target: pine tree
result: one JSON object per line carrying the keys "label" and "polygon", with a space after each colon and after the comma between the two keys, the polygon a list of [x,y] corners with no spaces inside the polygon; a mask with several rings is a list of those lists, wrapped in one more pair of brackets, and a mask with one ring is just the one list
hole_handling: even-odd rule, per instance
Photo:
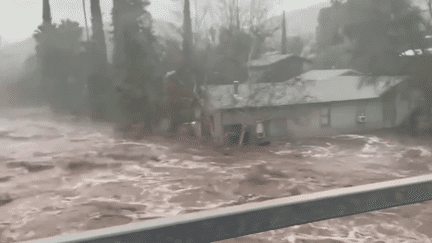
{"label": "pine tree", "polygon": [[[122,100],[120,101],[123,106],[122,110],[130,122],[137,123],[145,122],[146,128],[149,131],[155,109],[155,104],[160,97],[157,86],[155,69],[159,66],[154,47],[156,40],[152,30],[152,19],[151,14],[145,9],[151,2],[147,0],[113,0],[113,14],[114,36],[115,49],[114,54],[114,63],[118,71],[124,74],[123,79],[123,85],[118,89],[122,94]],[[129,100],[131,102],[123,102]]]}

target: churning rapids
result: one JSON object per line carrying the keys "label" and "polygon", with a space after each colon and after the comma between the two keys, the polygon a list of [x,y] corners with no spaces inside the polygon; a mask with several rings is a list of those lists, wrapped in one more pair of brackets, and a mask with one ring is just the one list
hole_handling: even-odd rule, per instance
{"label": "churning rapids", "polygon": [[[68,118],[54,118],[45,108],[2,110],[0,122],[0,242],[14,242],[113,226],[160,217],[166,217],[196,211],[269,199],[389,180],[430,173],[431,144],[427,141],[388,134],[360,136],[355,135],[307,140],[295,144],[283,143],[253,150],[233,152],[229,155],[200,146],[157,138],[149,138],[139,142],[127,141],[117,138],[108,125],[84,123],[74,123]],[[230,240],[225,242],[333,242],[365,242],[369,243],[386,242],[432,242],[432,202],[425,203],[303,225]]]}

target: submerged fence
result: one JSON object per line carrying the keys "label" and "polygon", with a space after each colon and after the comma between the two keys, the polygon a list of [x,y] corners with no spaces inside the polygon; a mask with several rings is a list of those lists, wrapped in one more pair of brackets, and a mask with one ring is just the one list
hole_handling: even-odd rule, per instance
{"label": "submerged fence", "polygon": [[92,243],[142,243],[146,242],[153,243],[169,242],[174,243],[199,243],[214,242],[277,229],[329,219],[347,216],[389,208],[423,202],[432,199],[432,174],[421,176],[347,188],[337,189],[320,192],[241,205],[159,219],[150,220],[126,225],[95,230],[72,235],[64,235],[27,242],[40,243],[56,242],[61,243],[81,242]]}

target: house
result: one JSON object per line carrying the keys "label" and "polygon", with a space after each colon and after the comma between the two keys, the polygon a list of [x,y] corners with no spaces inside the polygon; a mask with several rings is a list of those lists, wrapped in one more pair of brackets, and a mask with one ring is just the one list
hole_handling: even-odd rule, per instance
{"label": "house", "polygon": [[249,75],[249,83],[274,83],[283,82],[287,80],[297,76],[304,72],[305,66],[306,65],[311,63],[311,61],[293,54],[289,54],[283,55],[275,53],[264,54],[260,59],[253,60],[248,63]]}
{"label": "house", "polygon": [[[214,136],[217,141],[222,141],[226,132],[238,131],[244,125],[248,125],[250,133],[254,134],[258,126],[264,125],[265,135],[270,138],[300,138],[320,136],[330,136],[345,133],[353,133],[398,126],[409,115],[411,111],[421,103],[422,99],[418,90],[409,89],[408,82],[409,76],[389,76],[369,77],[356,74],[348,70],[335,75],[329,75],[324,79],[309,79],[315,71],[286,82],[274,83],[241,84],[229,85],[207,86],[207,113],[212,115]],[[374,81],[375,85],[363,85]],[[341,74],[355,74],[346,76]],[[237,95],[233,90],[238,90]]]}

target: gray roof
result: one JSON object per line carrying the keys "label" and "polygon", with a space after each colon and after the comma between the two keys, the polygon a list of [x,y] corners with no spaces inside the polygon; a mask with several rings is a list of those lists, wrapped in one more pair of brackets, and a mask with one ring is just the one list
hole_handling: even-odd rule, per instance
{"label": "gray roof", "polygon": [[302,74],[297,78],[299,78],[303,80],[323,80],[332,78],[340,76],[357,76],[362,74],[352,69],[329,69],[327,70],[312,70]]}
{"label": "gray roof", "polygon": [[387,76],[375,77],[376,81],[376,85],[361,85],[367,76],[341,76],[325,80],[304,80],[300,81],[295,84],[290,84],[289,82],[273,83],[239,84],[239,99],[234,98],[234,92],[233,85],[217,85],[208,86],[207,91],[209,106],[210,109],[225,109],[251,107],[279,106],[309,103],[319,103],[377,98],[394,86],[407,79],[407,76]]}
{"label": "gray roof", "polygon": [[283,55],[279,54],[266,54],[264,55],[258,59],[250,61],[248,64],[249,67],[253,68],[264,67],[269,66],[285,59],[290,58],[302,58],[296,55],[290,54]]}

